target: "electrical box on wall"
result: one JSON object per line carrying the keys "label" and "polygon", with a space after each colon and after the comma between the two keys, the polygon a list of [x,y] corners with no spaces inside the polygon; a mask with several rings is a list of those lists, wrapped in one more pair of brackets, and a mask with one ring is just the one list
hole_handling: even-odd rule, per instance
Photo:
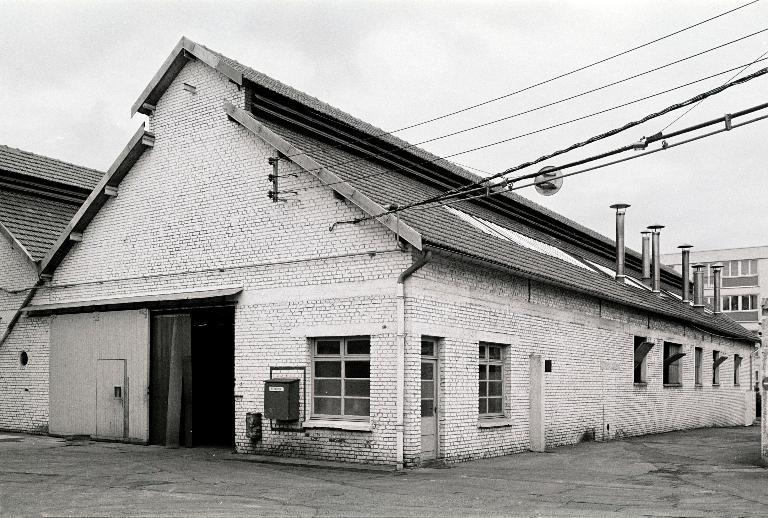
{"label": "electrical box on wall", "polygon": [[264,412],[264,417],[270,419],[288,421],[298,420],[300,415],[299,394],[299,379],[291,378],[274,378],[265,381]]}

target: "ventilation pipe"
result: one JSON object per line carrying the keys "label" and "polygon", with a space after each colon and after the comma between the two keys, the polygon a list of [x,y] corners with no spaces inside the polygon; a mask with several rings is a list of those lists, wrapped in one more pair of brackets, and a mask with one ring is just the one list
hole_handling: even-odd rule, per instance
{"label": "ventilation pipe", "polygon": [[626,209],[631,206],[629,204],[621,203],[610,205],[610,208],[616,209],[616,280],[621,283],[625,283],[625,226],[624,222]]}
{"label": "ventilation pipe", "polygon": [[714,284],[713,301],[713,310],[715,314],[723,313],[722,312],[721,285],[721,269],[724,267],[721,264],[711,265],[712,271]]}
{"label": "ventilation pipe", "polygon": [[660,239],[660,229],[664,228],[664,225],[655,224],[646,227],[652,231],[652,292],[656,293],[660,292]]}
{"label": "ventilation pipe", "polygon": [[682,299],[684,303],[690,303],[690,249],[693,246],[689,244],[682,244],[677,247],[681,249],[682,261]]}
{"label": "ventilation pipe", "polygon": [[642,282],[650,287],[650,236],[651,232],[647,230],[641,232],[642,238]]}
{"label": "ventilation pipe", "polygon": [[694,270],[694,296],[693,307],[703,311],[704,307],[704,271],[705,265],[699,264],[693,266]]}

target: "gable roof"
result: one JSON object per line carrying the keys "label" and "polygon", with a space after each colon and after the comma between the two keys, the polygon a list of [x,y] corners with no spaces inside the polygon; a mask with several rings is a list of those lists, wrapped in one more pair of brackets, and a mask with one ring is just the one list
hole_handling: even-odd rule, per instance
{"label": "gable roof", "polygon": [[95,170],[6,146],[0,144],[0,227],[15,247],[32,261],[39,261],[52,246],[56,239],[103,173]]}
{"label": "gable roof", "polygon": [[6,172],[65,185],[90,191],[103,174],[101,171],[65,162],[52,158],[13,148],[0,144],[0,171]]}
{"label": "gable roof", "polygon": [[[225,108],[232,118],[279,149],[295,149],[320,167],[320,172],[329,173],[330,167],[340,180],[336,185],[317,177],[353,202],[357,192],[375,204],[368,207],[355,203],[371,215],[379,214],[372,207],[393,203],[408,204],[443,192],[449,188],[480,180],[478,176],[433,155],[329,105],[190,40],[183,38],[133,106],[132,112],[151,113],[157,101],[188,60],[199,59],[245,89],[250,112],[229,106]],[[754,342],[758,337],[726,316],[698,311],[680,301],[674,293],[681,283],[680,274],[664,267],[662,280],[668,293],[656,294],[633,284],[620,284],[602,270],[612,268],[615,245],[612,240],[514,193],[505,193],[494,197],[454,205],[461,213],[438,206],[423,207],[398,214],[398,219],[407,225],[424,245],[459,254],[506,268],[526,277],[538,279],[607,300],[678,320],[732,337]],[[540,245],[526,246],[512,240],[501,239],[468,223],[474,217]],[[641,260],[639,253],[627,250],[627,274],[638,276]],[[545,251],[547,246],[563,251],[573,262]],[[318,167],[310,168],[295,156],[289,157],[310,173],[318,173]]]}

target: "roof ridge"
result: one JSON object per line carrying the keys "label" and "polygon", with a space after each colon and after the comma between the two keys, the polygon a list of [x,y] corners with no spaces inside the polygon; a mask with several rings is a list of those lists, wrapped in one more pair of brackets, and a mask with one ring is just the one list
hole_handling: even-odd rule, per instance
{"label": "roof ridge", "polygon": [[67,166],[76,167],[80,169],[88,170],[96,173],[103,174],[101,170],[65,161],[60,159],[37,153],[32,152],[2,144],[0,144],[0,148],[12,152],[16,152],[51,161],[59,163]]}

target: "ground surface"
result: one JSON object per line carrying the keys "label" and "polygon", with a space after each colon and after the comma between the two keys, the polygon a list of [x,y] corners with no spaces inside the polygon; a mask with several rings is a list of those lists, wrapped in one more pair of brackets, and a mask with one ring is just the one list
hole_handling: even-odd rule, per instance
{"label": "ground surface", "polygon": [[200,449],[180,450],[8,434],[0,435],[0,516],[42,515],[71,516],[241,516],[451,516],[461,515],[562,516],[768,516],[768,468],[758,467],[759,427],[698,430],[663,434],[606,443],[586,443],[541,454],[530,453],[465,463],[442,469],[415,469],[401,474],[235,461],[223,450]]}

